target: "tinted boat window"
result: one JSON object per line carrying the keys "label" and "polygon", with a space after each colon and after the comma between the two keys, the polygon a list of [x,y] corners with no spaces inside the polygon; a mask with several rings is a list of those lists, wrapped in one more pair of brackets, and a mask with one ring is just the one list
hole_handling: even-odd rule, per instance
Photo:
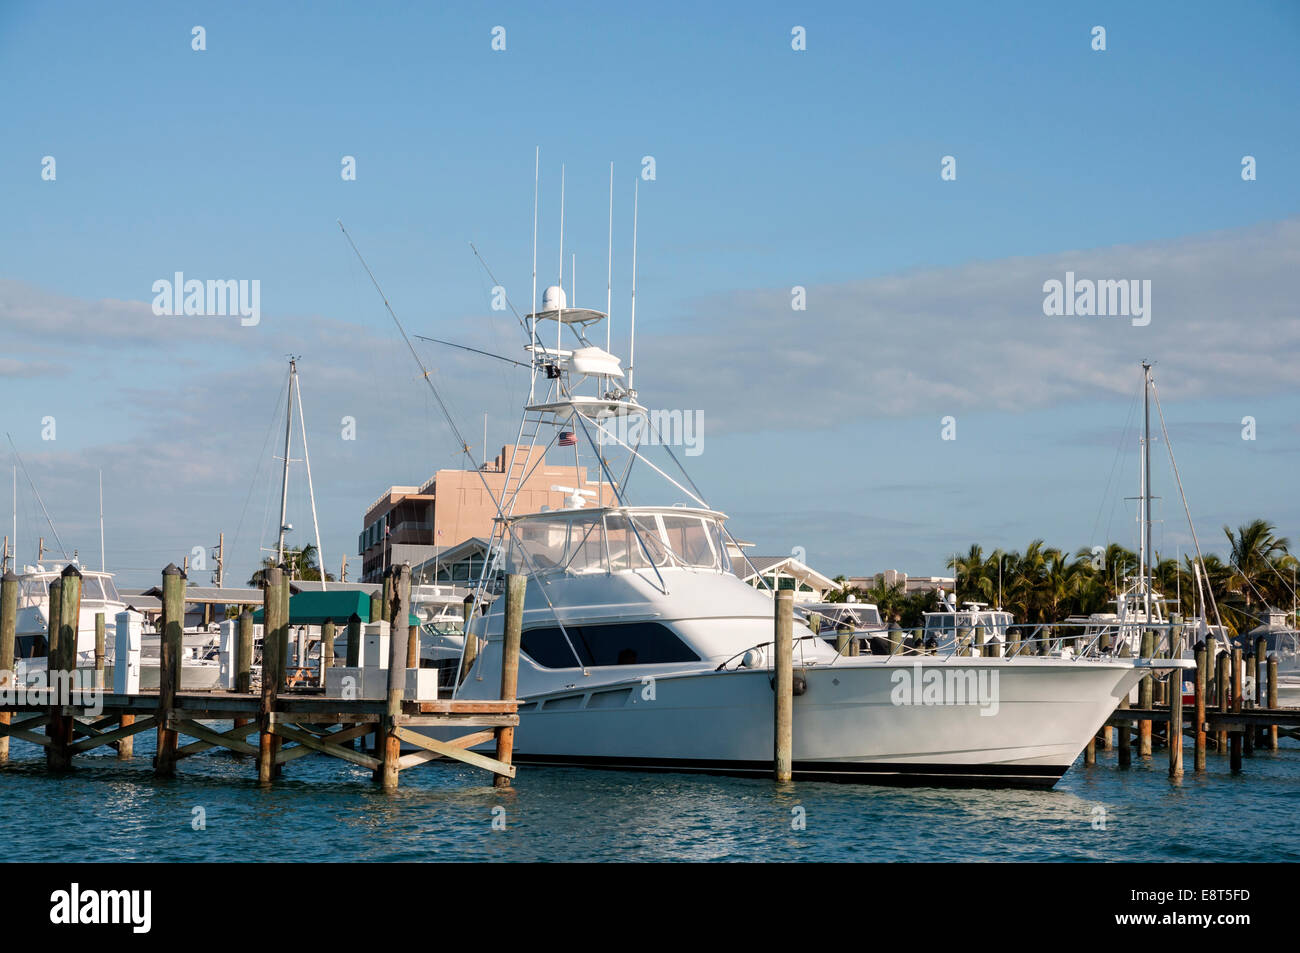
{"label": "tinted boat window", "polygon": [[[639,664],[657,664],[696,661],[700,658],[668,628],[658,623],[645,622],[601,625],[568,626],[562,631],[558,626],[530,629],[522,633],[521,650],[539,664],[549,668],[570,668],[578,666],[573,656],[575,650],[583,666],[592,667]],[[566,631],[573,651],[563,637]]]}

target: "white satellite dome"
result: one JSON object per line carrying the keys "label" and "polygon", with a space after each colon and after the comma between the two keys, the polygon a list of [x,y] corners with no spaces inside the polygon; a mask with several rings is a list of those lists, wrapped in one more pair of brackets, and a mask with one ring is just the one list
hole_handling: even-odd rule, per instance
{"label": "white satellite dome", "polygon": [[561,287],[557,286],[550,286],[545,289],[543,296],[542,311],[546,312],[567,309],[567,301],[565,293]]}

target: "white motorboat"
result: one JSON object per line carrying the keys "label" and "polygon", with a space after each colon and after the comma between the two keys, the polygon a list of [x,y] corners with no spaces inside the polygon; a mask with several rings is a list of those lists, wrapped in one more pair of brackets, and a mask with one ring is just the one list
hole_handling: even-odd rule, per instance
{"label": "white motorboat", "polygon": [[[15,677],[24,684],[44,678],[47,668],[50,584],[61,576],[66,564],[24,566],[19,582],[15,653]],[[81,575],[81,599],[77,630],[76,668],[88,671],[95,666],[95,616],[101,612],[105,618],[105,685],[112,686],[117,613],[128,609],[116,591],[112,573],[76,566]],[[219,663],[207,655],[211,635],[186,633],[184,644],[182,684],[186,691],[208,691],[215,687],[219,679]],[[140,684],[142,690],[157,690],[159,686],[159,652],[157,633],[142,638]]]}
{"label": "white motorboat", "polygon": [[[609,314],[568,304],[562,287],[546,288],[541,307],[525,317],[530,390],[500,493],[483,484],[499,510],[468,627],[481,649],[455,693],[461,700],[499,697],[505,600],[497,598],[482,615],[478,608],[499,589],[502,572],[526,576],[517,694],[521,704],[513,751],[516,763],[770,776],[773,757],[773,600],[730,572],[729,546],[740,549],[726,529],[726,514],[708,504],[672,451],[672,414],[645,408],[620,360],[587,336]],[[975,658],[956,654],[842,657],[817,634],[795,622],[794,778],[887,783],[1050,786],[1060,778],[1143,674],[1190,663],[1126,658],[1037,656]],[[525,479],[553,451],[595,471],[596,480],[552,489],[567,494],[563,509],[516,513]],[[654,480],[662,494],[653,505],[634,505],[627,488]],[[426,383],[438,397],[436,383],[417,356]],[[453,729],[430,729],[430,734],[446,738]]]}
{"label": "white motorboat", "polygon": [[[520,426],[522,439],[550,433],[547,451],[562,443],[600,472],[598,490],[573,494],[566,509],[515,515],[511,491],[520,484],[512,460],[492,552],[480,586],[485,592],[499,569],[527,576],[518,682],[521,722],[514,741],[516,762],[767,775],[772,760],[772,600],[730,573],[725,514],[707,505],[683,471],[680,479],[649,465],[674,491],[671,505],[634,506],[626,497],[628,475],[644,454],[618,435],[647,413],[607,354],[597,396],[579,395],[575,355],[594,348],[582,330],[606,315],[586,309],[566,310],[562,290],[550,287],[533,322],[553,320],[579,338],[571,350],[533,342],[534,372],[548,367],[549,393],[527,405]],[[1055,783],[1146,671],[1184,666],[1180,661],[1060,657],[970,658],[954,650],[928,656],[841,656],[803,624],[796,624],[796,659],[803,691],[794,700],[794,777],[850,781],[1049,786]],[[504,603],[498,599],[485,615],[472,617],[471,632],[486,642],[457,693],[457,698],[495,698],[499,689]],[[626,453],[624,467],[611,465],[609,447]],[[521,438],[515,455],[537,459]],[[588,507],[588,495],[605,498]]]}

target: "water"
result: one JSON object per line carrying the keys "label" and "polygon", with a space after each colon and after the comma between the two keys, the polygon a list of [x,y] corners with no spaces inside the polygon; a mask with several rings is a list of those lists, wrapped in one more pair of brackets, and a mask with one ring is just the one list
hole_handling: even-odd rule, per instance
{"label": "water", "polygon": [[[270,790],[255,785],[253,761],[214,751],[181,761],[175,780],[154,780],[149,769],[154,733],[136,735],[136,758],[125,764],[108,751],[79,756],[71,776],[47,775],[40,748],[12,741],[11,764],[0,771],[0,818],[9,860],[162,861],[655,861],[1300,861],[1300,745],[1284,739],[1281,752],[1257,752],[1233,778],[1225,757],[1209,754],[1207,774],[1187,774],[1179,786],[1169,783],[1165,752],[1121,772],[1108,752],[1091,769],[1078,762],[1052,791],[985,791],[805,783],[779,787],[766,780],[522,767],[511,791],[496,791],[483,772],[441,764],[403,771],[401,791],[383,796],[369,780],[369,771],[317,755],[292,762]],[[207,828],[193,829],[199,807]],[[806,827],[795,830],[800,808]]]}

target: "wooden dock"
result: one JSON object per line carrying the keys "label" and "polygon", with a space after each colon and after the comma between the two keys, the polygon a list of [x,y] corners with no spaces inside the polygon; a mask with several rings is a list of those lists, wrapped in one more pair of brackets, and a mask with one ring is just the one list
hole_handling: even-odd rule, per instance
{"label": "wooden dock", "polygon": [[[1211,648],[1204,642],[1195,646],[1196,670],[1192,705],[1184,704],[1181,689],[1181,671],[1171,675],[1167,682],[1147,674],[1140,685],[1138,707],[1131,709],[1126,698],[1085,750],[1085,763],[1095,764],[1097,751],[1111,748],[1111,728],[1118,729],[1118,766],[1127,767],[1131,764],[1133,741],[1137,742],[1139,756],[1151,755],[1155,747],[1164,747],[1168,752],[1170,777],[1183,776],[1183,739],[1192,739],[1194,773],[1206,771],[1208,751],[1229,755],[1232,772],[1243,771],[1243,754],[1252,755],[1256,749],[1277,751],[1280,736],[1300,741],[1300,709],[1278,707],[1277,658],[1267,654],[1265,639],[1260,636],[1248,655],[1239,647],[1220,653],[1211,672]],[[1254,696],[1248,698],[1244,689],[1246,672],[1254,673]],[[1144,638],[1143,655],[1150,657],[1152,648]]]}
{"label": "wooden dock", "polygon": [[[215,748],[255,758],[259,782],[270,783],[287,763],[315,753],[369,768],[384,790],[396,790],[401,771],[444,758],[490,771],[497,787],[508,786],[517,771],[512,763],[513,733],[519,722],[515,697],[524,578],[510,577],[507,588],[507,624],[500,700],[420,700],[403,698],[415,627],[392,625],[386,698],[365,699],[286,690],[289,586],[283,567],[266,571],[262,687],[256,695],[251,691],[252,619],[245,611],[237,644],[235,691],[186,693],[181,682],[185,575],[172,564],[163,570],[159,691],[119,694],[103,691],[104,653],[102,616],[98,619],[95,669],[74,670],[80,601],[80,573],[70,565],[51,589],[48,687],[43,692],[7,690],[0,704],[0,765],[8,761],[9,737],[43,746],[48,770],[71,770],[74,756],[102,746],[114,746],[120,760],[132,758],[134,735],[153,729],[158,741],[153,770],[158,777],[174,776],[178,761]],[[12,673],[18,579],[9,572],[0,584],[0,672]],[[390,619],[408,619],[411,571],[404,565],[392,573]],[[452,740],[438,740],[423,733],[430,728],[452,729]],[[349,661],[356,659],[359,625],[349,631]],[[469,750],[495,740],[495,756]],[[234,727],[221,731],[205,722],[230,721]]]}

